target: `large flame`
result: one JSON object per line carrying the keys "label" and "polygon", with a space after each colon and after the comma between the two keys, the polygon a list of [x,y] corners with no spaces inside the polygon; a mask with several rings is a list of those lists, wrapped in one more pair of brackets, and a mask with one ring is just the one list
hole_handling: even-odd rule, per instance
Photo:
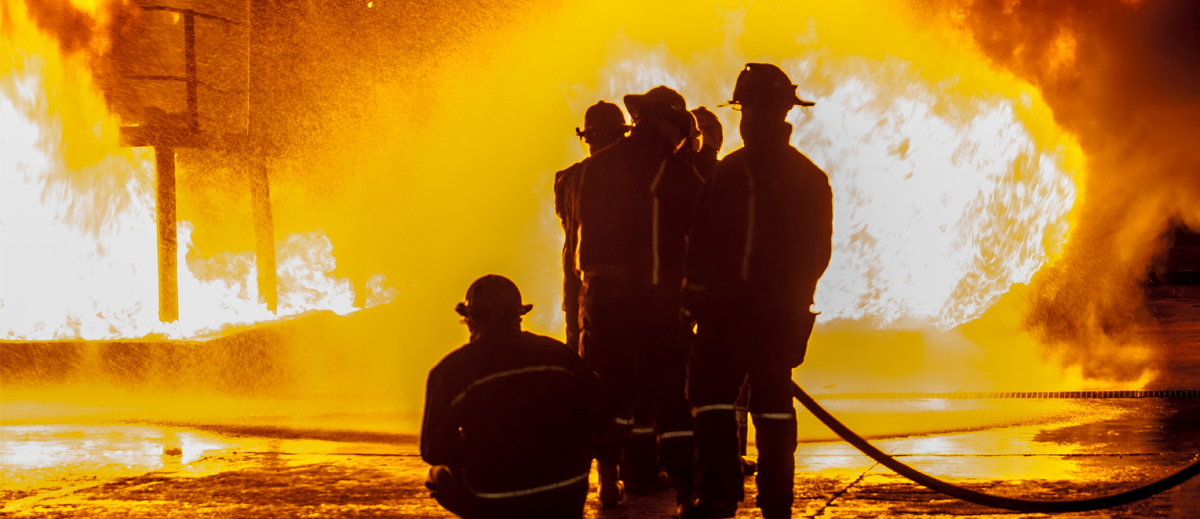
{"label": "large flame", "polygon": [[[747,25],[768,23],[741,9],[725,13],[722,44],[702,52],[676,53],[665,44],[645,45],[621,33],[609,42],[606,63],[597,74],[598,87],[573,86],[566,92],[577,117],[596,98],[618,101],[623,94],[665,84],[685,93],[691,106],[724,104],[741,63],[758,60],[778,62],[798,84],[801,97],[818,101],[814,108],[793,110],[793,143],[829,174],[834,193],[834,256],[816,294],[819,327],[802,378],[846,390],[947,390],[1007,387],[1070,388],[1092,385],[1077,370],[1061,371],[1019,326],[1025,291],[1009,295],[1013,302],[986,314],[1015,285],[1028,284],[1037,271],[1059,255],[1067,238],[1069,216],[1083,172],[1083,155],[1075,138],[1057,126],[1039,92],[1027,82],[987,66],[986,60],[951,31],[931,37],[879,12],[865,17],[854,6],[807,12],[803,25],[784,15],[770,24],[798,26],[790,58],[751,55]],[[735,111],[717,109],[726,131],[725,154],[740,146]],[[855,52],[838,51],[848,43],[839,31],[877,30],[890,37],[854,41]],[[967,338],[955,327],[983,318],[984,324],[971,326]]]}
{"label": "large flame", "polygon": [[[535,307],[525,324],[534,331],[562,336],[559,254],[562,239],[553,211],[552,174],[584,155],[572,132],[588,105],[663,84],[677,88],[692,105],[713,107],[725,126],[724,154],[739,146],[737,112],[714,108],[729,98],[737,72],[746,61],[778,62],[817,106],[792,112],[793,143],[828,173],[835,193],[835,254],[816,296],[821,321],[800,377],[839,390],[1048,390],[1111,384],[1112,373],[1063,370],[1059,363],[1078,364],[1087,351],[1055,357],[1023,327],[1033,309],[1050,307],[1041,278],[1078,280],[1089,264],[1068,254],[1088,215],[1074,208],[1089,200],[1094,159],[1051,102],[1064,94],[1047,90],[1042,68],[1010,63],[1024,54],[981,37],[991,13],[948,9],[943,13],[889,1],[664,3],[591,1],[539,6],[524,2],[437,8],[385,0],[358,8],[315,3],[304,10],[261,13],[263,67],[266,128],[281,154],[270,163],[280,257],[280,298],[281,313],[317,308],[349,309],[343,271],[387,273],[370,279],[368,304],[390,299],[403,286],[404,314],[395,318],[412,337],[385,330],[361,348],[363,366],[402,370],[406,409],[418,407],[423,371],[466,337],[452,308],[472,279],[489,272],[509,275]],[[20,0],[6,3],[3,66],[3,336],[9,338],[187,335],[269,317],[258,300],[246,230],[226,214],[244,206],[235,195],[211,194],[223,204],[191,209],[191,223],[180,227],[181,322],[173,328],[156,322],[151,151],[116,147],[116,124],[96,86],[104,76],[102,39],[79,42],[32,22]],[[1064,31],[1038,56],[1047,74],[1072,75],[1088,48],[1088,39]],[[203,163],[190,159],[180,163],[181,214],[188,207],[186,193],[227,193],[187,173]],[[1142,350],[1121,342],[1130,368],[1113,378],[1137,387],[1150,377]],[[398,350],[405,358],[385,367],[371,360]],[[1091,290],[1065,291],[1083,298],[1114,285],[1106,279]],[[104,8],[82,10],[102,27]],[[1096,319],[1078,325],[1092,331],[1105,325]],[[336,271],[331,244],[339,245]]]}
{"label": "large flame", "polygon": [[[77,338],[98,339],[155,335],[173,338],[193,338],[231,327],[325,308],[344,314],[354,310],[354,292],[348,280],[329,277],[336,267],[329,238],[320,230],[289,235],[277,244],[280,303],[278,313],[271,313],[258,296],[255,254],[223,252],[211,258],[202,258],[192,245],[193,225],[185,220],[178,228],[178,273],[181,320],[171,323],[158,322],[157,258],[154,201],[154,150],[118,147],[118,124],[92,80],[94,52],[70,52],[70,47],[37,30],[20,2],[6,3],[0,117],[3,134],[0,234],[3,238],[3,282],[0,286],[1,339],[33,340]],[[376,292],[386,293],[387,285],[377,281]],[[91,27],[103,24],[103,17],[91,19]],[[387,301],[375,295],[370,303]],[[89,41],[77,45],[100,45]]]}
{"label": "large flame", "polygon": [[[1012,78],[992,73],[975,81],[992,81],[994,91],[1017,91],[1018,97],[961,91],[961,78],[922,78],[915,62],[891,56],[882,60],[832,55],[814,33],[804,40],[808,49],[780,64],[799,83],[801,96],[820,100],[815,108],[792,111],[793,143],[829,173],[834,193],[834,256],[816,294],[820,322],[849,318],[881,327],[931,325],[945,330],[978,317],[1015,283],[1026,283],[1065,239],[1066,217],[1076,197],[1072,174],[1078,169],[1079,146],[1067,135],[1059,132],[1035,138],[1029,127],[1051,125],[1045,105],[1034,106],[1036,91]],[[612,63],[599,71],[603,87],[574,99],[576,107],[585,107],[590,98],[619,99],[624,93],[643,91],[662,83],[686,93],[692,104],[715,106],[728,97],[729,81],[709,81],[713,70],[734,70],[751,58],[725,44],[716,54],[684,60],[670,54],[664,46],[644,47],[622,38]],[[740,146],[736,115],[729,109],[718,111],[727,130],[726,153]],[[740,35],[740,13],[732,13],[728,38]]]}
{"label": "large flame", "polygon": [[1200,22],[1200,4],[1183,0],[1109,0],[1078,4],[1070,2],[952,2],[936,15],[951,18],[969,34],[989,60],[1038,86],[1062,127],[1078,136],[1089,163],[1089,181],[1081,188],[1075,226],[1060,261],[1041,272],[1033,279],[1030,305],[1024,320],[1040,340],[1093,377],[1135,379],[1146,364],[1131,358],[1129,345],[1137,340],[1140,327],[1150,320],[1144,305],[1144,285],[1154,256],[1165,248],[1164,235],[1173,224],[1200,230],[1200,190],[1195,178],[1200,168],[1200,148],[1194,144],[1200,137],[1196,121],[1200,116],[1200,36],[1195,28]]}

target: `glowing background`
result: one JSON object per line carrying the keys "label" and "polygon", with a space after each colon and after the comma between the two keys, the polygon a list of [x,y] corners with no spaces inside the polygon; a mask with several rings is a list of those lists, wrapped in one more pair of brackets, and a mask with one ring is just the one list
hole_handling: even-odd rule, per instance
{"label": "glowing background", "polygon": [[[514,278],[534,307],[525,324],[534,331],[562,336],[558,251],[562,241],[550,191],[553,173],[584,156],[572,132],[590,103],[663,84],[677,88],[692,105],[713,107],[725,125],[724,154],[739,147],[736,112],[714,108],[727,99],[740,66],[749,60],[779,63],[817,107],[792,111],[793,143],[828,173],[835,193],[834,260],[818,289],[816,309],[823,313],[799,381],[836,390],[1054,389],[1141,386],[1153,375],[1145,355],[1129,337],[1108,338],[1094,319],[1039,343],[1026,330],[1041,330],[1021,285],[1034,279],[1035,306],[1062,290],[1038,291],[1034,273],[1061,257],[1059,284],[1124,294],[1144,269],[1159,228],[1186,203],[1160,207],[1122,235],[1130,245],[1100,249],[1100,258],[1124,269],[1089,286],[1070,274],[1087,271],[1070,254],[1082,186],[1094,186],[1077,133],[1095,134],[1092,128],[1061,129],[1063,116],[1048,106],[1043,87],[1059,74],[1087,75],[1073,54],[1088,49],[1086,38],[1065,39],[1012,65],[986,26],[988,6],[889,2],[684,2],[463,3],[453,6],[382,0],[371,3],[286,5],[273,9],[264,31],[281,28],[264,44],[266,116],[280,150],[270,168],[280,264],[297,270],[281,279],[281,294],[299,294],[289,313],[321,308],[349,311],[346,276],[375,279],[372,302],[394,301],[357,320],[355,340],[321,347],[340,348],[341,365],[305,373],[314,394],[370,395],[373,410],[411,412],[419,404],[424,373],[439,357],[466,339],[452,309],[471,280],[490,271]],[[116,148],[116,122],[106,111],[101,91],[105,34],[67,46],[71,26],[32,22],[18,0],[6,4],[2,72],[4,132],[0,337],[12,339],[139,337],[152,332],[184,337],[266,317],[255,292],[247,185],[239,171],[200,153],[179,155],[180,232],[181,324],[170,330],[154,322],[155,297],[152,159],[148,151]],[[107,4],[87,10],[103,25]],[[1124,367],[1096,371],[1092,358]],[[1118,321],[1137,322],[1133,310]]]}

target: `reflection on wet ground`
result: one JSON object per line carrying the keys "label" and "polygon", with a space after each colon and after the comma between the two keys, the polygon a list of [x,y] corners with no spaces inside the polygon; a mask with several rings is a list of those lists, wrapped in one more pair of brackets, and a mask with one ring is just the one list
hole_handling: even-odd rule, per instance
{"label": "reflection on wet ground", "polygon": [[[419,416],[373,411],[370,406],[348,407],[345,398],[305,402],[298,414],[296,402],[145,392],[101,394],[75,387],[61,387],[61,394],[38,390],[36,402],[15,390],[10,377],[0,404],[0,515],[15,517],[61,515],[140,517],[208,515],[253,517],[361,515],[428,518],[452,517],[429,498],[423,484],[428,466],[420,460],[415,437],[394,432],[414,429]],[[1200,397],[1125,399],[832,399],[820,401],[844,423],[919,470],[977,490],[1009,496],[1045,499],[1075,499],[1126,490],[1167,475],[1195,460],[1200,452]],[[1027,517],[946,498],[903,479],[838,440],[815,419],[800,412],[795,513],[797,517],[963,516]],[[1143,334],[1163,364],[1146,389],[1197,389],[1200,372],[1200,290],[1168,288],[1147,302],[1159,325]],[[1147,500],[1078,517],[1199,517],[1200,480],[1194,480]],[[629,496],[617,510],[600,510],[595,497],[595,472],[586,517],[608,519],[670,517],[674,497],[667,495]],[[759,517],[751,497],[738,512],[739,518]],[[747,478],[748,496],[754,496],[754,478]]]}
{"label": "reflection on wet ground", "polygon": [[[128,516],[203,515],[271,516],[316,515],[372,515],[414,517],[452,517],[430,500],[422,485],[427,467],[419,458],[414,437],[321,429],[239,426],[169,425],[140,423],[38,424],[0,425],[3,514],[16,517],[57,514]],[[876,445],[923,471],[985,492],[1045,499],[1077,498],[1125,490],[1165,475],[1193,460],[1200,449],[1200,398],[1084,400],[844,400],[825,403],[850,426],[874,431]],[[797,451],[797,517],[873,517],[891,515],[1014,515],[945,498],[896,476],[843,443],[828,441],[803,425],[808,434]],[[1149,500],[1095,514],[1113,517],[1185,517],[1200,506],[1200,481],[1194,481]],[[669,517],[672,499],[668,495],[630,496],[618,510],[600,510],[593,494],[586,515],[601,518]],[[903,425],[929,421],[935,415],[941,423],[920,428],[958,431],[914,435],[900,431]],[[737,517],[758,517],[752,501],[744,504]]]}

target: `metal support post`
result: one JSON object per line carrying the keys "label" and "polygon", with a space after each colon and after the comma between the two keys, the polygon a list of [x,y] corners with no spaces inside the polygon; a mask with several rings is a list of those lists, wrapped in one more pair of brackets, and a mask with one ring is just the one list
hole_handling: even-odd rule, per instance
{"label": "metal support post", "polygon": [[251,161],[251,185],[257,261],[259,294],[266,303],[269,310],[275,312],[277,308],[278,295],[277,290],[276,253],[272,210],[270,197],[269,176],[266,166],[261,157],[253,157]]}
{"label": "metal support post", "polygon": [[156,173],[156,214],[158,237],[159,303],[159,317],[161,322],[173,322],[179,319],[177,268],[177,236],[175,183],[175,152],[173,148],[165,147],[155,147]]}

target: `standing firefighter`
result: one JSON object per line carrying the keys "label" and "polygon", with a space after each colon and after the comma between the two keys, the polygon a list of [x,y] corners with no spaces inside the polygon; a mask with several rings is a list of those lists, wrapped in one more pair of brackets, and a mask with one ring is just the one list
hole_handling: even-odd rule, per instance
{"label": "standing firefighter", "polygon": [[464,317],[471,334],[470,342],[449,354],[430,371],[420,445],[422,458],[432,465],[427,485],[435,499],[448,510],[465,518],[518,517],[581,518],[586,497],[595,436],[608,424],[610,413],[600,382],[574,351],[557,340],[521,331],[521,318],[533,305],[523,305],[518,287],[506,278],[490,274],[475,281],[456,310]]}
{"label": "standing firefighter", "polygon": [[640,399],[652,403],[660,459],[682,504],[690,501],[693,451],[691,418],[684,393],[686,354],[679,317],[682,266],[689,221],[702,181],[692,166],[675,155],[694,123],[681,95],[662,85],[640,95],[625,95],[625,104],[635,123],[629,137],[590,158],[581,170],[577,206],[579,233],[576,267],[582,273],[581,310],[582,321],[581,350],[583,357],[596,371],[614,401],[614,418],[598,452],[601,503],[608,508],[620,502],[624,486],[619,482],[621,451],[630,437],[634,411]]}
{"label": "standing firefighter", "polygon": [[739,74],[731,103],[741,108],[740,131],[745,145],[718,163],[698,200],[689,238],[684,304],[698,324],[696,342],[689,362],[687,386],[695,418],[697,500],[687,517],[732,517],[743,496],[743,477],[738,455],[738,435],[734,404],[745,379],[750,385],[750,411],[757,430],[758,466],[758,505],[765,519],[790,517],[793,494],[794,457],[797,430],[791,390],[792,370],[803,361],[815,316],[810,310],[816,285],[827,266],[831,255],[832,195],[825,173],[788,144],[792,128],[785,118],[792,106],[812,106],[795,95],[796,85],[775,65],[750,63]]}
{"label": "standing firefighter", "polygon": [[[556,173],[554,187],[556,213],[560,219],[565,236],[562,254],[564,279],[563,290],[563,308],[566,324],[566,342],[569,347],[579,350],[579,292],[582,283],[575,269],[575,249],[578,238],[578,226],[575,214],[575,194],[580,172],[586,159]],[[623,137],[630,128],[626,123],[625,116],[617,105],[600,100],[585,112],[583,131],[576,127],[576,135],[585,141],[591,156],[614,144]]]}

